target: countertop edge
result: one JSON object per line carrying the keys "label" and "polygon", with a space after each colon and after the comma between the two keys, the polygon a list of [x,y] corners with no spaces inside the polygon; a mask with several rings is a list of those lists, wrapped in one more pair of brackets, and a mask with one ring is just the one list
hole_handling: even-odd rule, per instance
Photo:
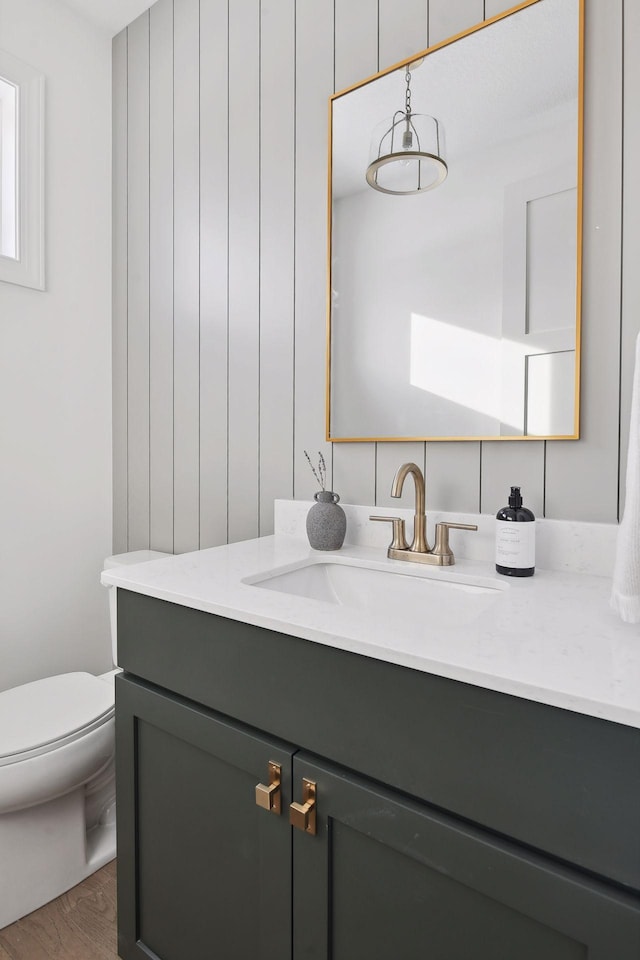
{"label": "countertop edge", "polygon": [[[152,562],[102,572],[102,583],[228,619],[235,620],[364,656],[533,701],[633,727],[640,728],[640,688],[638,692],[638,706],[612,702],[612,699],[583,696],[571,690],[529,681],[521,677],[505,675],[498,670],[482,669],[459,662],[446,661],[370,642],[355,636],[346,637],[321,627],[292,621],[281,616],[245,609],[217,599],[206,599],[179,589],[153,582],[153,572],[168,573],[173,562],[180,560],[183,568],[191,564],[196,568],[201,555],[208,554],[212,569],[223,566],[226,558],[232,555],[252,554],[251,544],[258,545],[253,552],[268,549],[264,541],[276,542],[286,538],[269,537]],[[588,594],[592,581],[599,581],[599,588],[602,593],[602,578],[571,573],[567,579],[580,583]],[[258,571],[262,563],[254,557],[248,574]],[[300,557],[309,556],[309,550],[298,545]],[[242,578],[227,572],[234,583],[242,584]],[[520,585],[519,590],[525,600],[530,599]],[[640,664],[640,638],[637,638],[638,658]],[[609,637],[603,637],[602,644],[612,643]],[[622,628],[619,632],[627,638],[628,633]],[[294,547],[291,555],[297,555]]]}

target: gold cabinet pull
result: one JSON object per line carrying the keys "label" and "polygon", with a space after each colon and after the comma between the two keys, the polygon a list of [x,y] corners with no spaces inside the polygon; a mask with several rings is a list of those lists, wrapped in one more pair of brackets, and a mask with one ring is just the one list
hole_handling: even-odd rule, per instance
{"label": "gold cabinet pull", "polygon": [[290,805],[290,823],[294,827],[315,836],[317,832],[316,821],[316,783],[305,778],[302,781],[303,786],[302,803],[292,802]]}
{"label": "gold cabinet pull", "polygon": [[281,815],[281,765],[270,760],[268,767],[269,773],[269,784],[267,785],[260,783],[255,786],[255,799],[258,806],[276,815]]}

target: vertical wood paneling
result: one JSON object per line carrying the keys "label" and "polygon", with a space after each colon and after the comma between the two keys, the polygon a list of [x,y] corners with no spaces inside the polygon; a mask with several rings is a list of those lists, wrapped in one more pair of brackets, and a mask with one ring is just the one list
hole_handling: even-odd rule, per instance
{"label": "vertical wood paneling", "polygon": [[372,443],[356,443],[352,444],[335,444],[333,456],[333,489],[338,493],[343,502],[355,504],[373,504],[375,500],[375,457],[376,445]]}
{"label": "vertical wood paneling", "polygon": [[128,465],[128,550],[147,549],[149,545],[149,15],[146,11],[128,27],[128,210],[127,218],[128,236],[128,391],[128,409],[127,459]]}
{"label": "vertical wood paneling", "polygon": [[426,467],[427,503],[430,510],[472,513],[480,511],[480,476],[482,444],[474,442],[431,442],[426,444]]}
{"label": "vertical wood paneling", "polygon": [[260,496],[259,533],[265,535],[273,532],[273,507],[275,498],[292,498],[293,484],[294,258],[295,91],[295,0],[263,0],[261,15],[261,112],[260,226],[261,246],[260,284]]}
{"label": "vertical wood paneling", "polygon": [[150,50],[149,57],[150,79],[149,218],[149,256],[150,278],[149,301],[150,329],[149,357],[150,373],[150,545],[152,549],[173,553],[174,536],[173,491],[173,170],[173,0],[159,0],[149,10]]}
{"label": "vertical wood paneling", "polygon": [[525,504],[538,517],[544,516],[544,442],[497,442],[485,441],[482,445],[482,468],[480,513],[495,514],[502,506],[506,505],[510,487],[514,485],[520,485]]}
{"label": "vertical wood paneling", "polygon": [[623,221],[623,273],[621,379],[621,447],[620,470],[620,517],[624,510],[631,396],[633,382],[636,338],[640,332],[640,240],[640,183],[637,176],[637,159],[640,154],[640,60],[636,53],[637,39],[640,35],[640,4],[624,2],[624,132],[623,187],[624,212]]}
{"label": "vertical wood paneling", "polygon": [[259,0],[235,0],[229,6],[229,264],[229,400],[228,535],[230,542],[258,536],[259,420],[259,345],[260,235],[259,231],[260,197],[260,23]]}
{"label": "vertical wood paneling", "polygon": [[619,466],[624,475],[635,336],[640,328],[640,285],[636,269],[640,232],[633,212],[640,202],[632,165],[640,144],[637,97],[640,81],[632,43],[640,31],[640,13],[626,3],[624,218],[621,222],[622,78],[622,0],[605,5],[587,0],[586,132],[581,441],[546,443],[546,479],[542,488],[544,443],[428,443],[330,445],[325,443],[325,356],[327,112],[329,94],[420,49],[432,43],[512,6],[502,0],[324,0],[308,5],[291,0],[185,0],[162,0],[114,40],[114,344],[114,550],[154,546],[179,551],[271,531],[272,500],[279,497],[311,498],[316,486],[301,451],[323,452],[342,498],[388,507],[391,479],[401,461],[426,462],[428,509],[494,513],[511,483],[520,483],[536,514],[544,491],[547,516],[610,521],[616,517]]}
{"label": "vertical wood paneling", "polygon": [[429,0],[428,14],[429,18],[429,43],[434,44],[465,30],[484,20],[484,0],[454,0]]}
{"label": "vertical wood paneling", "polygon": [[581,359],[581,438],[579,442],[560,441],[547,443],[546,478],[546,517],[611,522],[617,519],[620,315],[621,284],[622,118],[622,0],[612,0],[605,6],[595,0],[588,0],[586,7],[585,62],[590,66],[585,85],[584,187],[582,344]]}
{"label": "vertical wood paneling", "polygon": [[[543,517],[545,478],[545,441],[507,442],[497,442],[485,441],[482,446],[481,489],[481,512],[493,513],[503,504],[499,498],[501,490],[510,485],[520,485],[529,507],[538,516]],[[493,505],[497,501],[497,505],[494,510]]]}
{"label": "vertical wood paneling", "polygon": [[[480,479],[481,497],[480,505],[482,513],[494,513],[503,505],[499,492],[507,486],[521,486],[529,508],[538,516],[543,517],[545,478],[545,454],[546,442],[542,440],[530,440],[520,443],[498,442],[489,440],[482,443],[482,474]],[[496,501],[498,505],[494,510],[493,505]]]}
{"label": "vertical wood paneling", "polygon": [[[378,0],[335,0],[335,50],[334,73],[335,91],[340,90],[378,71]],[[333,446],[333,486],[344,502],[371,504],[375,503],[375,471],[376,443],[364,443],[352,444],[340,443]]]}
{"label": "vertical wood paneling", "polygon": [[113,107],[113,224],[112,232],[113,252],[113,326],[112,330],[113,430],[113,552],[118,553],[126,551],[128,543],[127,477],[127,281],[127,101],[127,29],[113,39],[112,103]]}
{"label": "vertical wood paneling", "polygon": [[377,72],[378,68],[378,0],[335,0],[334,92],[337,92]]}
{"label": "vertical wood paneling", "polygon": [[[426,459],[428,502],[431,509],[467,512],[478,512],[480,502],[480,480],[481,442],[427,442]],[[428,25],[429,45],[434,44],[457,32],[472,26],[483,19],[483,0],[458,0],[454,3],[449,0],[428,0]]]}
{"label": "vertical wood paneling", "polygon": [[314,4],[298,3],[296,9],[296,175],[295,198],[295,390],[294,453],[294,494],[297,499],[311,499],[317,487],[304,457],[304,448],[314,455],[316,450],[322,450],[330,472],[332,468],[332,445],[325,442],[325,385],[327,226],[327,134],[328,100],[333,88],[333,41],[334,31],[333,0],[318,0]]}
{"label": "vertical wood paneling", "polygon": [[488,19],[501,13],[511,8],[516,5],[512,0],[485,0],[485,19]]}
{"label": "vertical wood paneling", "polygon": [[381,70],[410,56],[428,46],[427,12],[428,8],[428,0],[403,0],[402,17],[398,15],[398,0],[379,0],[379,69]]}
{"label": "vertical wood paneling", "polygon": [[199,9],[198,0],[180,0],[174,8],[174,80],[173,84],[174,122],[174,491],[174,550],[180,552],[197,549],[199,545]]}
{"label": "vertical wood paneling", "polygon": [[227,398],[228,307],[227,292],[228,260],[228,153],[226,142],[228,123],[228,0],[200,0],[200,547],[207,547],[227,542],[227,471],[228,465]]}

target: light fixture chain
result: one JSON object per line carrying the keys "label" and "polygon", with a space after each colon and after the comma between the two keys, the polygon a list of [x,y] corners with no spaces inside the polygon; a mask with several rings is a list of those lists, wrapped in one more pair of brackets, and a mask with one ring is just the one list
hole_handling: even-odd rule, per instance
{"label": "light fixture chain", "polygon": [[405,112],[408,117],[411,113],[411,92],[410,88],[411,74],[408,68],[405,77],[407,86],[406,91]]}

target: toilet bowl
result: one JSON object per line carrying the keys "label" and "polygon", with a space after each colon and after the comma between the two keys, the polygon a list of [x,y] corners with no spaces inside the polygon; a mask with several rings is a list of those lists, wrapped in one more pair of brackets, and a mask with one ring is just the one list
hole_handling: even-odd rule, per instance
{"label": "toilet bowl", "polygon": [[[40,679],[0,693],[0,929],[50,901],[94,872],[115,857],[114,699],[114,678],[118,668],[97,676],[81,671]],[[151,551],[138,551],[107,558],[105,568],[157,559],[168,554]],[[116,651],[116,590],[109,589],[114,664]]]}

